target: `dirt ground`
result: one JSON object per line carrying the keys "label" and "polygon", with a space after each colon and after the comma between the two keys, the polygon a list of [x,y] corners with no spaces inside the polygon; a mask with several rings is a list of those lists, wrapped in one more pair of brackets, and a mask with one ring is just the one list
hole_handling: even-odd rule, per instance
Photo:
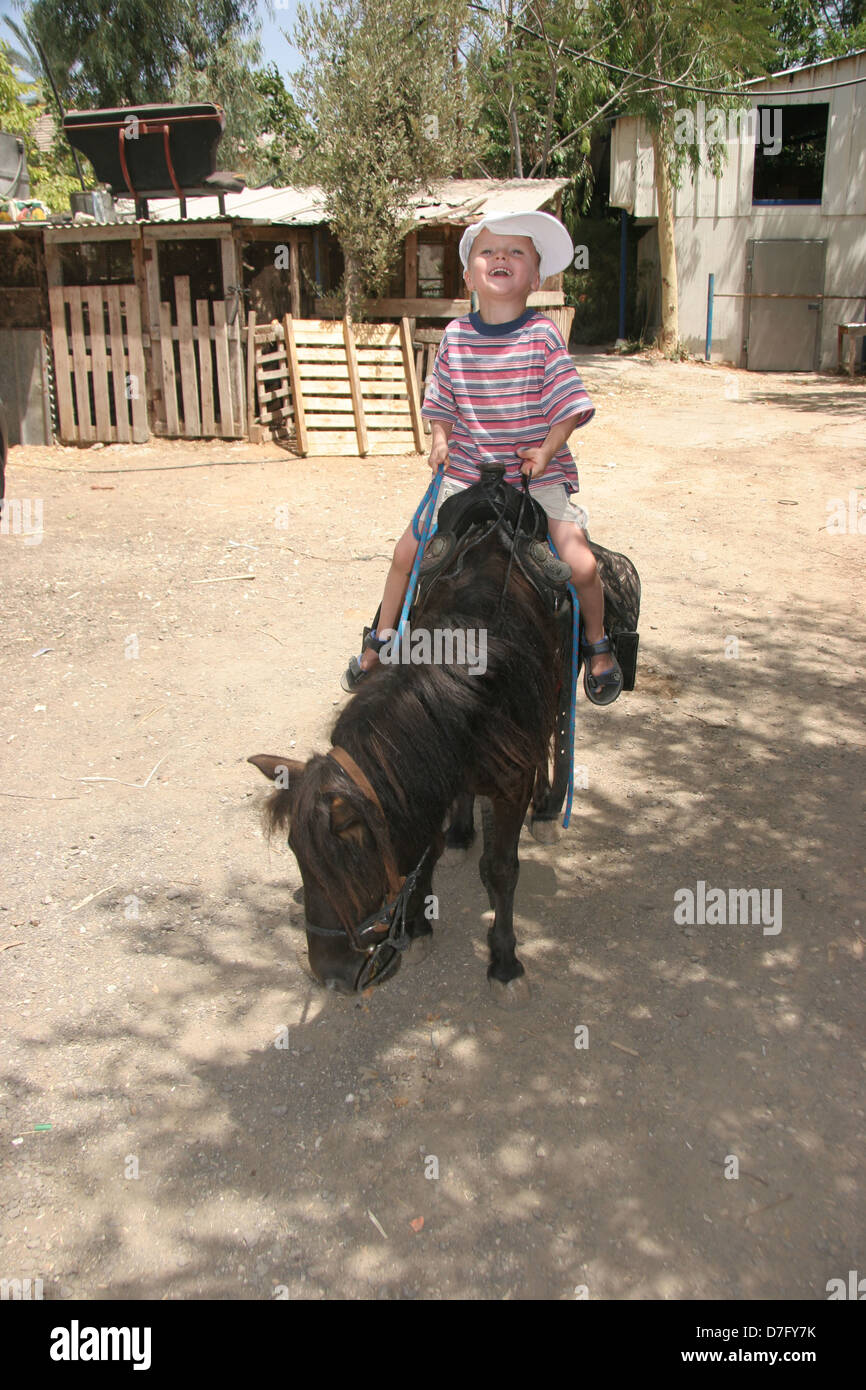
{"label": "dirt ground", "polygon": [[[11,451],[6,496],[43,505],[43,535],[3,534],[2,811],[0,1191],[4,1276],[42,1278],[45,1298],[826,1299],[826,1281],[866,1269],[862,1175],[864,1098],[863,573],[866,488],[866,382],[753,373],[588,352],[576,359],[598,412],[575,442],[592,537],[633,557],[644,585],[638,689],[604,711],[579,701],[576,811],[558,846],[542,847],[523,832],[515,930],[534,996],[523,1012],[500,1012],[486,994],[485,897],[477,873],[478,848],[438,869],[438,946],[429,958],[359,1001],[327,995],[306,974],[299,872],[285,844],[264,840],[257,813],[267,787],[246,756],[321,752],[342,699],[338,679],[378,598],[392,544],[427,482],[423,458],[299,459],[274,447],[210,443]],[[711,887],[767,890],[775,919],[711,925],[676,921],[677,892]]]}

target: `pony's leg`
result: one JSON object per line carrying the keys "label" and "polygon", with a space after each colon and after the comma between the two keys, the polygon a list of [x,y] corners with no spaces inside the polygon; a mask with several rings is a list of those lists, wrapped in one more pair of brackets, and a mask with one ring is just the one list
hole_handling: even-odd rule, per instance
{"label": "pony's leg", "polygon": [[[558,818],[553,818],[539,814],[544,811],[552,792],[549,770],[546,764],[538,769],[529,820],[529,829],[533,839],[540,843],[549,845],[557,843],[560,837],[560,827]],[[554,778],[559,787],[560,758],[566,756],[560,753],[559,743],[560,739],[558,734]]]}
{"label": "pony's leg", "polygon": [[467,850],[475,838],[474,819],[474,796],[470,793],[462,793],[455,801],[453,814],[446,833],[445,844],[448,849]]}
{"label": "pony's leg", "polygon": [[531,784],[518,801],[491,800],[493,826],[485,823],[485,846],[480,865],[480,873],[494,912],[494,921],[488,933],[490,960],[487,975],[491,987],[501,1003],[515,1004],[524,1003],[530,994],[523,966],[516,955],[516,941],[513,928],[513,901],[519,874],[518,841],[531,793]]}

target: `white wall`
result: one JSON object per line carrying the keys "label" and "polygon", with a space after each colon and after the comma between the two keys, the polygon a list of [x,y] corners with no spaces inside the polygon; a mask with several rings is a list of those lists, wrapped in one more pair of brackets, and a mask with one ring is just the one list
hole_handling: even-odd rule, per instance
{"label": "white wall", "polygon": [[[731,141],[723,174],[717,181],[703,164],[695,180],[686,168],[675,202],[679,292],[680,336],[691,351],[704,351],[708,273],[715,272],[715,292],[746,292],[746,245],[751,238],[819,238],[827,242],[824,294],[851,296],[845,300],[824,301],[822,316],[820,368],[833,368],[837,359],[836,323],[864,318],[866,290],[866,81],[829,92],[814,91],[819,87],[866,76],[866,53],[819,64],[792,77],[777,77],[754,83],[763,94],[754,98],[754,105],[784,105],[827,101],[830,107],[824,184],[820,206],[752,207],[754,144],[749,138]],[[637,118],[618,118],[613,127],[611,158],[611,201],[641,218],[657,220],[652,144],[648,131]],[[745,300],[715,299],[712,359],[743,365],[742,347],[746,322]]]}

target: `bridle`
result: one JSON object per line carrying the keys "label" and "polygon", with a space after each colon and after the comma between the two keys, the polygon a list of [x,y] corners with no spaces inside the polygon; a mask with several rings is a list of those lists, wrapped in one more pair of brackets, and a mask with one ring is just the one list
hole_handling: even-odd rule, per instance
{"label": "bridle", "polygon": [[[305,923],[308,934],[326,938],[342,937],[347,939],[352,950],[364,957],[354,984],[354,991],[359,992],[375,979],[381,957],[387,949],[404,952],[412,944],[406,928],[407,910],[420,872],[429,852],[429,846],[413,870],[405,877],[399,874],[382,806],[376,793],[365,773],[344,749],[334,745],[327,754],[362,792],[373,805],[381,819],[381,830],[375,835],[385,868],[387,887],[384,902],[357,927],[347,924],[342,928],[327,928],[316,925],[306,918]],[[364,944],[363,938],[373,932],[379,940]]]}

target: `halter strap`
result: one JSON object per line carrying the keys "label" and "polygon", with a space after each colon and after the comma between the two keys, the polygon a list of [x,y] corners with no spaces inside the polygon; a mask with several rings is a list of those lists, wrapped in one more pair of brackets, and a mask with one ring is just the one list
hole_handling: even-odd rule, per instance
{"label": "halter strap", "polygon": [[343,770],[372,803],[378,812],[382,822],[382,835],[376,837],[382,856],[387,879],[389,896],[397,896],[404,885],[404,876],[399,874],[389,836],[384,812],[378,797],[367,776],[348,752],[340,746],[334,746],[327,753]]}

